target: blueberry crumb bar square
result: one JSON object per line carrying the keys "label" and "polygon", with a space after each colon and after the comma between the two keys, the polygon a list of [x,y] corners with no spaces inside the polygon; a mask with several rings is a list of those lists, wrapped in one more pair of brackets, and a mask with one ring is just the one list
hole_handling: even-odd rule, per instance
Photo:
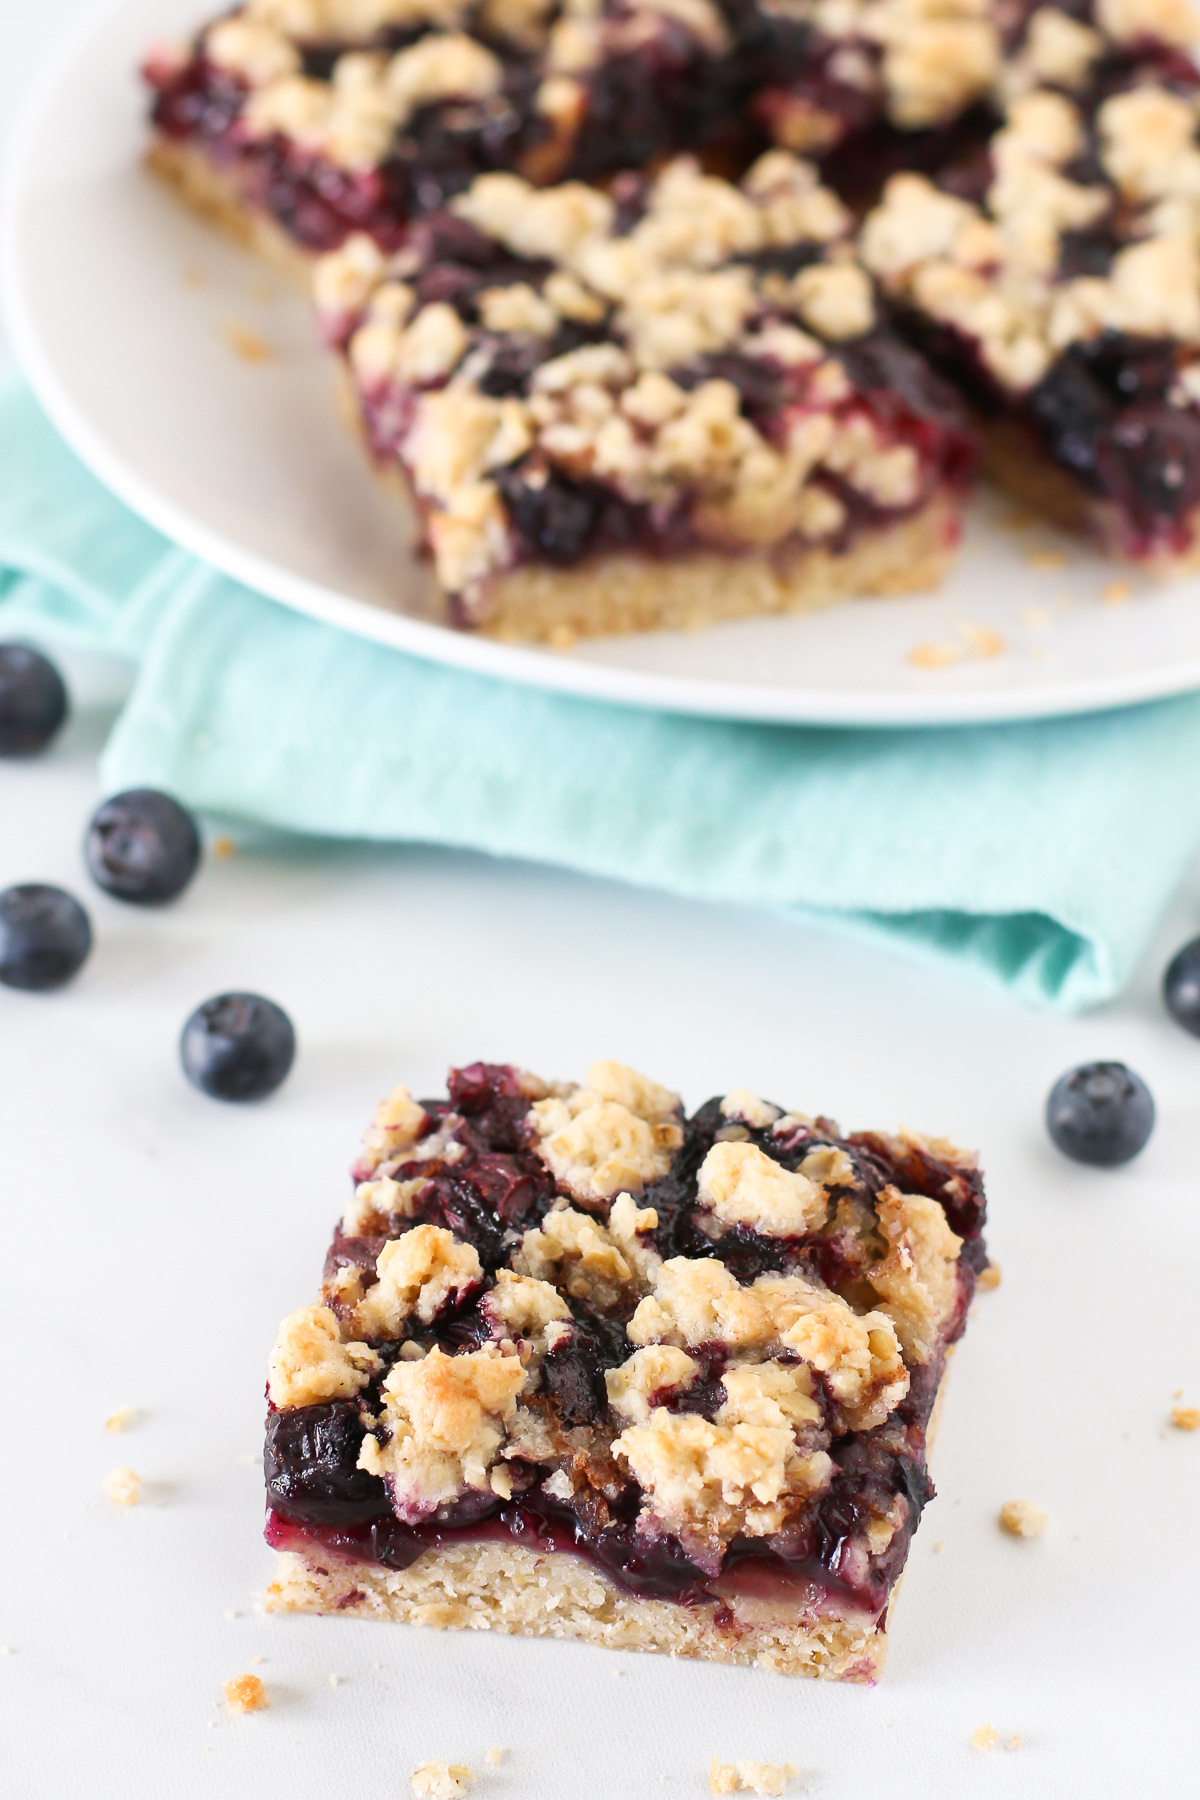
{"label": "blueberry crumb bar square", "polygon": [[736,186],[679,157],[652,178],[627,173],[608,192],[573,182],[537,191],[514,174],[482,175],[443,211],[418,221],[390,257],[363,233],[318,263],[314,289],[326,337],[341,350],[363,436],[380,469],[403,476],[421,514],[423,536],[453,623],[504,638],[568,644],[578,637],[820,607],[852,594],[909,592],[937,582],[955,545],[974,441],[955,396],[880,317],[872,281],[852,254],[847,211],[808,164],[780,150],[765,153]]}
{"label": "blueberry crumb bar square", "polygon": [[912,173],[894,176],[862,230],[858,251],[882,284],[900,328],[976,406],[985,423],[988,470],[1022,502],[1093,539],[1106,553],[1168,576],[1200,568],[1200,258],[1196,204],[1200,189],[1200,77],[1192,53],[1200,21],[1184,0],[1128,0],[1096,9],[1108,29],[1043,8],[1027,51],[1008,67],[1005,116],[981,155],[932,179]]}
{"label": "blueberry crumb bar square", "polygon": [[319,1299],[283,1321],[270,1361],[266,1457],[269,1542],[281,1552],[268,1607],[562,1638],[848,1680],[873,1681],[882,1665],[889,1609],[930,1484],[925,1455],[946,1366],[985,1260],[983,1186],[973,1157],[936,1138],[855,1134],[736,1089],[686,1117],[677,1095],[620,1063],[597,1062],[582,1085],[548,1083],[509,1066],[478,1064],[450,1071],[448,1099],[417,1101],[401,1086],[378,1108],[329,1250]]}

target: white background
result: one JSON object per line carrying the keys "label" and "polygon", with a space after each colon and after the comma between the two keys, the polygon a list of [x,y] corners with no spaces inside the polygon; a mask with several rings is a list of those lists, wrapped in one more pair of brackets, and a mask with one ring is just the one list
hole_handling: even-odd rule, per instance
{"label": "white background", "polygon": [[[403,1800],[412,1768],[432,1756],[473,1765],[479,1800],[629,1800],[705,1794],[708,1757],[791,1760],[819,1800],[1195,1794],[1200,1438],[1167,1427],[1174,1390],[1200,1404],[1195,1291],[1200,1248],[1196,1155],[1200,1049],[1162,1014],[1156,987],[1165,956],[1200,925],[1200,878],[1175,903],[1126,1000],[1081,1022],[1047,1019],[875,951],[753,912],[700,906],[471,855],[241,841],[171,910],[145,914],[90,891],[78,851],[117,681],[112,670],[73,664],[78,708],[63,741],[40,763],[0,766],[0,883],[43,878],[71,886],[91,907],[98,947],[77,983],[55,996],[0,993],[0,1199],[5,1221],[0,1620],[0,1792],[23,1799]],[[434,1091],[449,1062],[487,1056],[576,1077],[596,1055],[615,1055],[680,1088],[691,1105],[736,1083],[853,1126],[913,1123],[982,1147],[1003,1285],[980,1299],[956,1363],[933,1469],[940,1489],[915,1542],[882,1683],[868,1691],[537,1642],[258,1614],[254,1597],[269,1576],[257,1465],[265,1358],[278,1317],[311,1296],[358,1133],[377,1099],[398,1079]],[[301,1039],[295,1072],[273,1101],[241,1110],[206,1101],[183,1083],[175,1043],[188,1010],[215,990],[256,987],[289,1008]],[[1152,1085],[1160,1121],[1147,1152],[1126,1172],[1085,1172],[1056,1156],[1040,1125],[1044,1093],[1062,1068],[1098,1055],[1125,1057]],[[71,0],[0,1],[0,94],[9,108],[73,11]],[[1036,1500],[1053,1518],[1044,1539],[1017,1543],[996,1529],[997,1506],[1012,1496]],[[223,1680],[255,1667],[268,1685],[270,1712],[234,1719],[218,1704]],[[118,1463],[143,1476],[144,1502],[128,1512],[105,1501],[100,1484]],[[977,1752],[968,1735],[985,1720],[1022,1747]],[[109,1437],[104,1417],[124,1404],[141,1409],[134,1429]],[[498,1770],[483,1761],[493,1743],[510,1751]]]}

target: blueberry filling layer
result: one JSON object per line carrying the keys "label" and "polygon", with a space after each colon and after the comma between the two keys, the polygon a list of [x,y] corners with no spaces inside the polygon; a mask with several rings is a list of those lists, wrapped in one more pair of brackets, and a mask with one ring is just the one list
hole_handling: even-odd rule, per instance
{"label": "blueberry filling layer", "polygon": [[[828,1448],[828,1470],[818,1490],[789,1502],[772,1531],[730,1533],[715,1556],[668,1529],[646,1530],[647,1491],[612,1448],[620,1425],[610,1380],[645,1334],[629,1333],[639,1291],[559,1275],[560,1323],[540,1353],[526,1405],[540,1423],[542,1450],[515,1448],[500,1484],[468,1486],[418,1516],[402,1516],[390,1477],[369,1472],[364,1447],[385,1439],[389,1379],[403,1360],[475,1353],[494,1340],[498,1281],[565,1203],[604,1220],[550,1164],[554,1155],[536,1135],[528,1085],[506,1065],[474,1064],[451,1072],[447,1099],[409,1103],[421,1115],[415,1140],[380,1163],[377,1151],[355,1173],[406,1186],[403,1212],[369,1215],[370,1231],[336,1229],[326,1265],[326,1294],[347,1320],[388,1249],[421,1227],[433,1227],[474,1251],[480,1271],[423,1314],[411,1311],[402,1334],[370,1338],[371,1377],[354,1397],[270,1408],[266,1431],[267,1538],[276,1548],[297,1550],[317,1566],[330,1559],[402,1571],[422,1555],[460,1543],[508,1542],[581,1556],[630,1595],[715,1608],[714,1623],[733,1630],[739,1601],[772,1600],[812,1611],[850,1608],[881,1623],[931,1486],[925,1469],[926,1435],[948,1348],[961,1334],[978,1271],[985,1265],[983,1184],[973,1162],[934,1140],[841,1134],[831,1120],[787,1114],[758,1102],[742,1117],[728,1098],[710,1100],[675,1130],[667,1167],[643,1185],[641,1250],[659,1268],[723,1265],[744,1291],[761,1278],[797,1278],[860,1309],[873,1303],[867,1276],[878,1267],[889,1206],[898,1192],[936,1203],[961,1242],[928,1354],[910,1356],[902,1396],[880,1422],[848,1430],[835,1372],[814,1368],[812,1389]],[[732,1224],[710,1182],[716,1152],[735,1154],[804,1193],[820,1178],[819,1225],[788,1231],[777,1217]],[[668,1375],[645,1395],[651,1417],[720,1421],[745,1355],[736,1341],[690,1337],[690,1378]],[[800,1359],[786,1347],[771,1366],[785,1371]]]}

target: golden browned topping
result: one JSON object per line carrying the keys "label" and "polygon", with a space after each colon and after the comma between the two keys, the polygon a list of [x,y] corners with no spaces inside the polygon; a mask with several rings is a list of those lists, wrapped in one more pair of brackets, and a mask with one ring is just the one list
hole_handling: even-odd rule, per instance
{"label": "golden browned topping", "polygon": [[537,1151],[562,1187],[581,1200],[604,1200],[623,1190],[636,1191],[668,1171],[672,1155],[682,1141],[678,1097],[615,1063],[595,1064],[584,1087],[534,1103],[529,1116]]}
{"label": "golden browned topping", "polygon": [[497,1274],[495,1285],[483,1299],[482,1309],[499,1333],[514,1340],[542,1337],[551,1325],[571,1318],[570,1309],[556,1288],[548,1281],[532,1278],[502,1268]]}
{"label": "golden browned topping", "polygon": [[[312,79],[284,66],[285,41],[275,58],[279,72],[254,88],[243,112],[244,129],[253,137],[282,132],[304,148],[315,151],[350,170],[367,170],[383,161],[395,136],[418,108],[443,100],[483,100],[499,91],[503,70],[497,57],[477,40],[461,32],[432,33],[390,57],[374,51],[348,52],[338,59],[329,82]],[[266,71],[273,57],[256,41],[254,65]],[[244,48],[242,73],[248,74]]]}
{"label": "golden browned topping", "polygon": [[650,1417],[652,1397],[665,1390],[686,1388],[700,1375],[701,1365],[682,1350],[666,1345],[653,1345],[638,1350],[623,1364],[606,1372],[605,1378],[609,1403],[618,1416],[632,1423],[646,1423]]}
{"label": "golden browned topping", "polygon": [[385,1245],[376,1262],[377,1281],[366,1293],[354,1311],[354,1327],[362,1338],[394,1338],[400,1335],[404,1322],[413,1314],[423,1324],[430,1324],[448,1303],[459,1301],[469,1289],[482,1283],[483,1272],[475,1247],[458,1241],[445,1229],[421,1224]]}
{"label": "golden browned topping", "polygon": [[293,1407],[355,1397],[381,1366],[377,1354],[362,1342],[342,1343],[338,1319],[328,1307],[312,1306],[299,1309],[284,1319],[269,1360],[269,1394],[276,1407]]}
{"label": "golden browned topping", "polygon": [[384,1415],[392,1436],[383,1446],[373,1434],[365,1438],[358,1465],[373,1474],[391,1474],[401,1516],[418,1519],[467,1488],[484,1489],[525,1381],[525,1369],[518,1355],[503,1355],[495,1346],[449,1357],[436,1346],[422,1359],[397,1361],[383,1385]]}
{"label": "golden browned topping", "polygon": [[828,1205],[823,1189],[800,1172],[789,1172],[750,1142],[716,1142],[705,1158],[699,1172],[698,1199],[709,1210],[717,1233],[732,1226],[746,1226],[766,1236],[789,1236],[816,1229],[824,1222]]}
{"label": "golden browned topping", "polygon": [[732,1091],[721,1100],[721,1113],[724,1118],[738,1121],[756,1129],[764,1129],[774,1124],[780,1117],[780,1109],[764,1101],[747,1089],[739,1088]]}
{"label": "golden browned topping", "polygon": [[725,1344],[735,1356],[762,1356],[776,1348],[797,1354],[825,1376],[830,1394],[848,1429],[865,1429],[884,1420],[908,1390],[909,1376],[903,1361],[896,1326],[883,1310],[858,1315],[844,1299],[809,1278],[766,1274],[744,1288],[719,1259],[674,1258],[662,1265],[653,1294],[640,1302],[626,1330],[634,1344],[668,1343],[692,1347],[715,1341]]}
{"label": "golden browned topping", "polygon": [[868,1280],[881,1297],[883,1311],[891,1317],[906,1355],[916,1362],[927,1361],[937,1348],[941,1329],[953,1312],[958,1296],[957,1264],[963,1241],[949,1228],[943,1208],[935,1201],[919,1195],[903,1195],[890,1186],[877,1198],[876,1209],[884,1236],[891,1247],[888,1256],[868,1270]]}
{"label": "golden browned topping", "polygon": [[[939,191],[924,177],[904,174],[889,181],[881,204],[866,220],[859,247],[865,263],[893,291],[978,345],[983,361],[1003,386],[1023,391],[1038,382],[1064,347],[1108,330],[1200,342],[1200,263],[1193,214],[1200,173],[1197,100],[1146,84],[1106,99],[1095,116],[1106,185],[1081,182],[1063,173],[1084,147],[1083,119],[1074,102],[1050,88],[1020,92],[1008,105],[1005,128],[991,141],[994,175],[984,210]],[[1058,277],[1062,234],[1092,226],[1112,208],[1115,196],[1122,204],[1124,239],[1105,276]]]}
{"label": "golden browned topping", "polygon": [[[656,1407],[644,1425],[629,1426],[613,1443],[613,1453],[626,1462],[646,1495],[642,1519],[651,1527],[677,1536],[701,1557],[712,1557],[708,1546],[720,1544],[735,1535],[762,1536],[778,1530],[794,1504],[827,1486],[833,1466],[824,1450],[806,1451],[799,1446],[788,1408],[773,1402],[784,1422],[778,1425],[751,1424],[741,1418],[736,1404],[721,1406],[713,1423],[696,1414],[678,1414]],[[780,1374],[789,1379],[795,1371],[780,1369]]]}
{"label": "golden browned topping", "polygon": [[261,1678],[254,1674],[248,1673],[232,1678],[224,1683],[223,1691],[226,1704],[231,1711],[244,1714],[266,1709],[269,1704]]}
{"label": "golden browned topping", "polygon": [[362,1160],[372,1170],[385,1160],[414,1145],[427,1122],[425,1112],[413,1099],[407,1088],[401,1083],[376,1110],[372,1125],[364,1135]]}
{"label": "golden browned topping", "polygon": [[517,1271],[543,1281],[552,1281],[572,1296],[604,1309],[651,1286],[661,1262],[655,1251],[642,1240],[657,1226],[657,1214],[651,1209],[638,1210],[630,1194],[619,1194],[610,1211],[608,1222],[565,1206],[548,1212],[540,1227],[526,1231],[512,1261]]}

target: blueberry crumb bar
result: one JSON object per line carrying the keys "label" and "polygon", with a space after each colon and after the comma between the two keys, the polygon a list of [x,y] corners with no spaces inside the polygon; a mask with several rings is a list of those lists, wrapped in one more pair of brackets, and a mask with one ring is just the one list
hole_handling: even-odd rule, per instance
{"label": "blueberry crumb bar", "polygon": [[985,421],[988,469],[1021,500],[1096,541],[1106,552],[1168,575],[1200,567],[1200,264],[1197,199],[1200,194],[1200,76],[1188,48],[1200,34],[1200,21],[1182,0],[1129,0],[1097,9],[1111,30],[1043,8],[1031,52],[1009,68],[1006,116],[982,155],[931,180],[914,172],[894,176],[861,232],[859,254],[884,285],[900,328],[975,405]]}
{"label": "blueberry crumb bar", "polygon": [[565,1638],[856,1681],[873,1681],[882,1664],[889,1609],[930,1484],[925,1451],[946,1365],[983,1266],[984,1191],[974,1158],[935,1138],[854,1134],[737,1089],[685,1117],[678,1096],[622,1064],[597,1062],[583,1085],[547,1083],[509,1066],[478,1064],[450,1071],[448,1099],[416,1101],[400,1086],[375,1113],[327,1259],[319,1298],[283,1321],[270,1361],[266,1457],[269,1542],[282,1552],[268,1607]]}
{"label": "blueberry crumb bar", "polygon": [[973,439],[956,397],[878,315],[873,285],[848,244],[849,214],[806,162],[780,150],[765,153],[737,186],[703,172],[692,158],[676,158],[654,178],[625,174],[606,192],[574,182],[538,191],[513,174],[482,175],[443,211],[417,221],[391,257],[361,233],[318,264],[314,288],[326,337],[342,350],[363,435],[378,465],[407,478],[453,623],[505,638],[570,643],[576,637],[814,608],[856,593],[908,592],[937,582],[957,541],[961,498],[973,458]]}

